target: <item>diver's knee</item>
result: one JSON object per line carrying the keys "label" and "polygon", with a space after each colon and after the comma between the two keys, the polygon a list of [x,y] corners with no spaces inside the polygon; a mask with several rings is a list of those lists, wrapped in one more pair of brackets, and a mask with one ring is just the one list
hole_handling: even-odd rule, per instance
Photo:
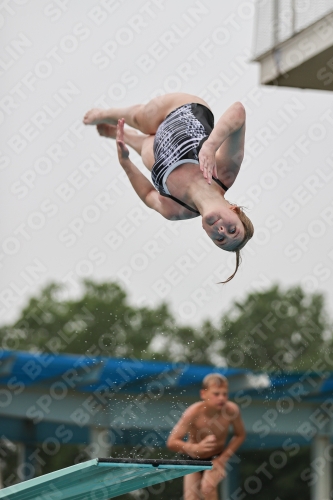
{"label": "diver's knee", "polygon": [[143,113],[144,105],[140,105],[142,104],[132,107],[134,108],[133,110],[132,119],[134,124],[136,128],[142,131],[142,127],[144,127]]}
{"label": "diver's knee", "polygon": [[142,160],[145,166],[151,171],[153,166],[155,162],[154,153],[153,151],[154,135],[150,135],[146,138],[145,138],[142,144],[141,154]]}

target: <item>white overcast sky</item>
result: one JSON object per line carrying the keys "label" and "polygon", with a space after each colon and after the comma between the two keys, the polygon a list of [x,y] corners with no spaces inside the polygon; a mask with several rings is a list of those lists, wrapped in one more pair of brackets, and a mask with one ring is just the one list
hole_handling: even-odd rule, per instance
{"label": "white overcast sky", "polygon": [[[197,325],[206,317],[216,321],[232,302],[255,290],[263,290],[275,283],[285,287],[300,284],[309,292],[324,292],[330,310],[333,304],[332,272],[333,266],[333,93],[259,86],[259,64],[251,62],[254,24],[254,3],[250,1],[193,0],[79,1],[13,0],[3,4],[0,17],[3,44],[0,53],[1,89],[0,101],[1,151],[0,165],[2,210],[1,227],[1,249],[2,283],[0,295],[0,323],[5,324],[14,320],[27,300],[48,283],[54,281],[66,283],[71,293],[78,293],[80,280],[85,277],[99,281],[116,280],[124,286],[134,304],[156,305],[163,300],[169,302],[177,320]],[[117,160],[113,141],[100,138],[93,127],[82,127],[82,116],[91,107],[125,106],[147,101],[154,95],[176,91],[192,93],[207,99],[217,119],[231,103],[240,99],[247,111],[247,130],[244,163],[236,182],[227,195],[228,200],[246,206],[255,226],[256,235],[243,251],[243,264],[234,280],[225,286],[215,284],[233,272],[235,256],[215,248],[202,229],[200,219],[171,223],[144,207],[124,177]],[[138,155],[131,153],[132,161],[144,170]]]}

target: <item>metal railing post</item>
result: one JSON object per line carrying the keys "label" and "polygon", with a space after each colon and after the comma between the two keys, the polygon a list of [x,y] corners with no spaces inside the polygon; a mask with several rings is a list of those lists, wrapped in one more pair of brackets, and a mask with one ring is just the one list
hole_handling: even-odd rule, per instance
{"label": "metal railing post", "polygon": [[292,20],[292,27],[291,25],[292,31],[292,37],[295,33],[296,29],[296,17],[295,0],[291,0]]}
{"label": "metal railing post", "polygon": [[279,38],[279,0],[274,0],[273,11],[273,47],[274,47],[278,44]]}

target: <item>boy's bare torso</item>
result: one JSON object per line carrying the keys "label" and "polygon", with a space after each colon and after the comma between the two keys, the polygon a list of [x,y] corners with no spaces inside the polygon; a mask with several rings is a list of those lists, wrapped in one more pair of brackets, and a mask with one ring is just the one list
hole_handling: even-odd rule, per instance
{"label": "boy's bare torso", "polygon": [[234,403],[227,401],[220,411],[211,416],[206,414],[204,402],[195,403],[192,407],[193,416],[188,433],[190,443],[198,443],[208,436],[214,436],[216,440],[214,447],[211,452],[201,454],[200,458],[206,458],[219,454],[223,451],[228,434],[229,426],[238,414],[238,408]]}

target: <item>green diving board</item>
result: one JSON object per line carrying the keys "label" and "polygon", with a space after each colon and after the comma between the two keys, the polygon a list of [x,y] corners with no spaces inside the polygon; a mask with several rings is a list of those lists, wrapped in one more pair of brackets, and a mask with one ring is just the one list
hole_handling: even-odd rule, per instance
{"label": "green diving board", "polygon": [[65,468],[0,490],[0,499],[10,500],[106,500],[143,488],[199,471],[212,469],[212,463],[208,461],[186,460],[177,460],[113,459],[94,459]]}

